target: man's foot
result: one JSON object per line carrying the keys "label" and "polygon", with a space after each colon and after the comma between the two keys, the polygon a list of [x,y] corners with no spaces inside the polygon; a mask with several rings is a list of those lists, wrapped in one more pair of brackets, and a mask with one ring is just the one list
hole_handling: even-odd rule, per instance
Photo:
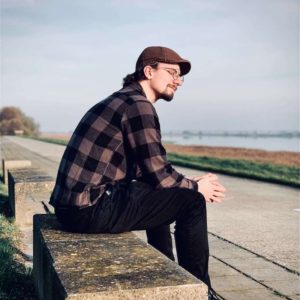
{"label": "man's foot", "polygon": [[208,291],[208,300],[218,300],[222,299],[222,298],[218,296],[216,292],[211,288],[209,288]]}

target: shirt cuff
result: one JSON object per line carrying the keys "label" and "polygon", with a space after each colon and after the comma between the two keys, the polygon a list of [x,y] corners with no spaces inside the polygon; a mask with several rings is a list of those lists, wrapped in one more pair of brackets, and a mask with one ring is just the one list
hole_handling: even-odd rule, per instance
{"label": "shirt cuff", "polygon": [[192,180],[190,180],[190,181],[192,185],[192,189],[196,191],[198,191],[198,183],[196,181]]}

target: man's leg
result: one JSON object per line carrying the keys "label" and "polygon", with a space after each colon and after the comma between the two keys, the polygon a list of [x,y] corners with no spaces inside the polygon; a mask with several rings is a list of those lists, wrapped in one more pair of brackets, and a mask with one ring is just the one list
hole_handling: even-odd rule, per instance
{"label": "man's leg", "polygon": [[184,268],[211,287],[210,279],[208,273],[209,249],[208,243],[207,226],[206,203],[204,199],[201,204],[201,208],[196,205],[194,206],[195,212],[192,208],[189,213],[191,215],[188,220],[183,216],[176,221],[175,230],[175,237],[178,262]]}
{"label": "man's leg", "polygon": [[169,225],[165,225],[163,226],[162,226],[151,229],[146,230],[147,237],[148,241],[148,243],[172,260],[175,261],[175,258],[173,252],[172,239],[170,231],[170,227]]}
{"label": "man's leg", "polygon": [[148,189],[134,182],[127,190],[122,188],[118,191],[112,191],[113,197],[105,196],[95,207],[89,228],[89,232],[104,232],[117,233],[134,230],[149,230],[170,224],[176,221],[176,228],[175,235],[177,243],[177,247],[179,264],[204,282],[210,286],[210,282],[208,274],[208,260],[209,256],[207,232],[206,205],[204,198],[201,194],[193,190],[178,188],[163,189],[159,190]]}

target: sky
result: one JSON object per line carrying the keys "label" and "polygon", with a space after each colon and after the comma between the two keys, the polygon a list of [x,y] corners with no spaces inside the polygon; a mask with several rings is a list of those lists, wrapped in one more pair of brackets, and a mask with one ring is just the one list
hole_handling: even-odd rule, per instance
{"label": "sky", "polygon": [[86,0],[1,0],[1,78],[0,107],[16,106],[40,124],[40,130],[46,132],[72,132],[83,115],[92,106],[121,88],[123,77],[133,72],[137,57],[145,47],[161,45],[171,48],[193,63],[191,71],[186,77],[183,86],[178,89],[173,101],[169,103],[159,100],[155,105],[163,131],[177,130],[226,131],[263,131],[300,130],[299,85],[299,0],[180,0],[153,0],[149,1],[131,0]]}

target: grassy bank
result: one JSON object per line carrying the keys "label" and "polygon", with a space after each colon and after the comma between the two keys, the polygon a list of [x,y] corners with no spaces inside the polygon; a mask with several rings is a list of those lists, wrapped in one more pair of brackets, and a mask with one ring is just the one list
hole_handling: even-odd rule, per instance
{"label": "grassy bank", "polygon": [[289,185],[291,186],[300,187],[300,168],[276,165],[274,164],[267,164],[242,160],[229,159],[210,157],[201,157],[169,153],[167,158],[175,165],[196,169],[221,173],[241,177],[248,178]]}
{"label": "grassy bank", "polygon": [[[269,182],[277,183],[291,186],[300,187],[300,169],[297,163],[298,156],[295,154],[291,154],[296,157],[292,165],[285,165],[285,161],[282,160],[284,155],[280,152],[271,152],[263,151],[266,157],[263,159],[267,162],[262,162],[257,159],[257,156],[249,157],[249,152],[245,153],[245,149],[232,148],[234,153],[228,153],[228,148],[224,149],[220,147],[215,147],[215,149],[220,150],[216,153],[213,153],[213,147],[206,147],[202,147],[207,149],[206,153],[212,153],[212,156],[206,155],[196,156],[197,150],[190,152],[194,155],[174,153],[169,149],[168,153],[168,159],[175,165],[206,171],[221,173],[234,176],[259,180]],[[41,141],[63,145],[67,145],[68,138],[48,138],[39,138]],[[180,146],[179,152],[183,152],[191,147]],[[261,156],[260,150],[251,150],[251,152],[257,153]],[[273,161],[269,162],[265,159],[274,157]]]}
{"label": "grassy bank", "polygon": [[41,141],[55,144],[64,145],[64,146],[67,145],[68,141],[68,139],[64,139],[52,138],[36,137],[32,138],[33,139]]}
{"label": "grassy bank", "polygon": [[20,230],[13,224],[8,216],[9,215],[7,190],[4,185],[0,182],[0,299],[36,299],[34,289],[32,274],[32,269],[25,266],[22,256],[19,254],[18,247],[20,244]]}

